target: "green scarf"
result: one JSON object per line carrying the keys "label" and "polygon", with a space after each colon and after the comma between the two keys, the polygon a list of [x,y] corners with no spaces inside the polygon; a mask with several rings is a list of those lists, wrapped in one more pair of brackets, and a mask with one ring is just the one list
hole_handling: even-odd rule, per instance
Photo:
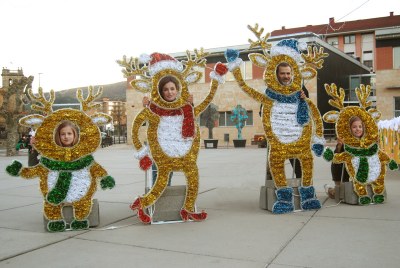
{"label": "green scarf", "polygon": [[66,197],[68,191],[70,187],[72,176],[72,171],[80,170],[92,164],[94,160],[93,156],[90,155],[72,162],[67,162],[51,160],[47,158],[43,157],[40,160],[41,164],[42,164],[47,168],[53,171],[60,171],[54,188],[47,194],[46,199],[49,203],[56,205],[60,204]]}
{"label": "green scarf", "polygon": [[369,171],[369,166],[367,156],[372,156],[376,154],[379,148],[377,144],[376,143],[374,144],[368,148],[364,149],[360,148],[354,148],[347,145],[344,146],[344,150],[351,154],[353,156],[360,157],[359,167],[358,168],[356,176],[356,180],[364,184],[367,180]]}

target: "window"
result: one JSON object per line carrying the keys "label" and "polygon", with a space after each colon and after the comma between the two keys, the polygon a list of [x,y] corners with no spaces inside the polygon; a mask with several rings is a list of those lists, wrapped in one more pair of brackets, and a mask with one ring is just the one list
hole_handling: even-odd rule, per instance
{"label": "window", "polygon": [[[234,128],[235,124],[231,121],[230,117],[232,114],[232,112],[230,111],[226,111],[224,112],[220,112],[219,122],[219,126],[233,126]],[[247,113],[248,118],[247,119],[245,123],[246,126],[253,126],[253,111],[248,110]]]}
{"label": "window", "polygon": [[364,65],[370,68],[374,67],[373,66],[373,61],[371,60],[364,60],[363,63]]}
{"label": "window", "polygon": [[344,36],[344,43],[347,44],[351,44],[355,43],[355,35],[346,35],[348,36]]}
{"label": "window", "polygon": [[393,69],[400,69],[400,47],[393,47]]}
{"label": "window", "polygon": [[354,57],[354,52],[349,52],[345,54],[349,56],[351,57]]}
{"label": "window", "polygon": [[400,97],[394,97],[394,115],[395,117],[399,117],[400,115]]}

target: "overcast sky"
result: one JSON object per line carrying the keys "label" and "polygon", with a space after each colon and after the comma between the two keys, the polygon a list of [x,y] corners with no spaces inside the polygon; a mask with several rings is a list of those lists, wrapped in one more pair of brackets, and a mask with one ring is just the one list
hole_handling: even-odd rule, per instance
{"label": "overcast sky", "polygon": [[254,38],[246,26],[258,23],[268,32],[284,27],[289,28],[328,23],[330,17],[334,17],[337,22],[388,16],[391,11],[400,16],[400,0],[345,0],[327,1],[305,0],[301,1],[231,0],[203,0],[199,1],[167,0],[99,0],[95,1],[75,0],[14,0],[12,1],[0,1],[1,36],[0,41],[0,66],[14,70],[21,67],[26,76],[32,75],[36,78],[32,87],[36,93],[39,83],[44,91],[68,89],[75,87],[85,88],[90,85],[109,84],[124,80],[121,69],[114,61],[125,55],[136,57],[143,53],[150,54],[154,52],[174,53],[201,47],[205,49],[247,44],[248,38]]}

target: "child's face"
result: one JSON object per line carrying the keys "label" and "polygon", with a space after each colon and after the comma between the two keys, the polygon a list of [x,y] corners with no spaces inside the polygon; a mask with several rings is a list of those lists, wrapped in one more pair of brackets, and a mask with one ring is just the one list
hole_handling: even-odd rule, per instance
{"label": "child's face", "polygon": [[177,97],[178,91],[174,83],[172,82],[167,82],[163,87],[161,91],[162,96],[165,101],[170,102],[174,101]]}
{"label": "child's face", "polygon": [[356,137],[357,138],[361,138],[363,135],[363,126],[362,121],[358,120],[354,121],[351,125],[351,131],[352,135]]}
{"label": "child's face", "polygon": [[60,130],[60,140],[63,147],[69,147],[73,146],[74,138],[75,140],[75,135],[73,130],[72,127],[68,126],[66,126],[61,129]]}

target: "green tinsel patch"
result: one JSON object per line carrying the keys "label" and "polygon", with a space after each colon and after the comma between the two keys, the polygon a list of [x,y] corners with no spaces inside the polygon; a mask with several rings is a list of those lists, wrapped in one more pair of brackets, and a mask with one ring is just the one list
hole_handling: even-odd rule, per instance
{"label": "green tinsel patch", "polygon": [[371,198],[367,196],[363,196],[359,197],[359,204],[362,205],[367,205],[371,203]]}
{"label": "green tinsel patch", "polygon": [[48,193],[46,198],[49,203],[57,205],[61,203],[66,197],[69,189],[72,177],[72,173],[70,172],[60,172],[55,187]]}
{"label": "green tinsel patch", "polygon": [[110,176],[107,176],[100,180],[101,187],[103,190],[107,189],[111,189],[115,186],[115,182],[114,178]]}
{"label": "green tinsel patch", "polygon": [[351,155],[360,157],[367,156],[371,156],[377,153],[377,152],[379,148],[377,144],[376,143],[370,147],[365,149],[361,148],[354,148],[349,146],[345,144],[344,147],[345,151],[349,152]]}
{"label": "green tinsel patch", "polygon": [[46,167],[51,170],[66,170],[73,171],[81,169],[90,165],[94,160],[93,156],[91,155],[87,156],[72,162],[55,161],[44,157],[41,158],[41,163]]}
{"label": "green tinsel patch", "polygon": [[324,150],[323,158],[327,161],[332,161],[334,154],[331,148],[326,148],[325,152]]}
{"label": "green tinsel patch", "polygon": [[384,202],[384,198],[385,199],[383,195],[375,195],[373,196],[374,202],[375,203],[379,204]]}
{"label": "green tinsel patch", "polygon": [[71,228],[74,230],[79,230],[88,229],[89,227],[89,221],[87,220],[77,221],[79,220],[73,220],[71,224]]}
{"label": "green tinsel patch", "polygon": [[22,163],[18,162],[20,161],[14,160],[10,166],[9,164],[6,168],[6,172],[12,176],[18,176],[20,171],[22,167]]}
{"label": "green tinsel patch", "polygon": [[61,220],[59,221],[49,221],[47,225],[47,227],[48,231],[53,232],[60,232],[65,230],[66,226],[65,221]]}
{"label": "green tinsel patch", "polygon": [[356,176],[356,180],[360,182],[364,183],[367,181],[368,177],[369,168],[368,159],[365,157],[361,157],[360,160],[358,170]]}
{"label": "green tinsel patch", "polygon": [[397,162],[392,159],[389,163],[389,168],[390,170],[394,170],[399,168],[399,165],[396,163]]}

